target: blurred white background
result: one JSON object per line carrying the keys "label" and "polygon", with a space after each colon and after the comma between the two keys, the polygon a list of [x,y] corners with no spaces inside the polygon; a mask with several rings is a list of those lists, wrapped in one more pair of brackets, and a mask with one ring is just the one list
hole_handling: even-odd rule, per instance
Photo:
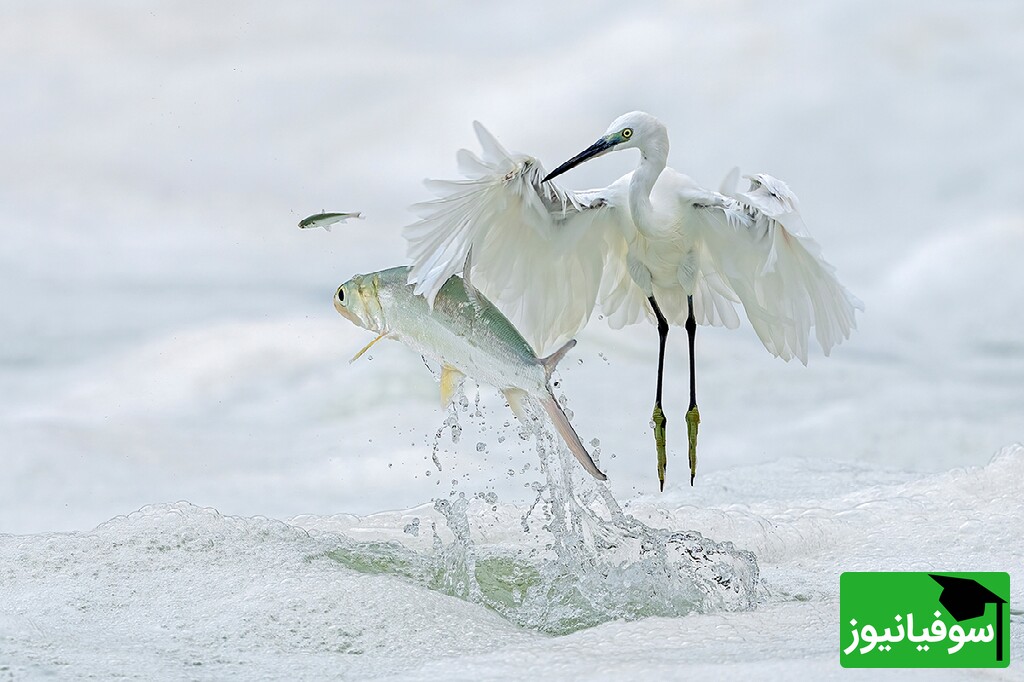
{"label": "blurred white background", "polygon": [[[536,155],[550,168],[589,145],[615,116],[632,109],[648,110],[670,126],[672,166],[713,188],[732,166],[782,177],[801,198],[805,219],[844,282],[868,306],[857,333],[828,359],[814,354],[807,368],[770,358],[745,323],[740,332],[702,329],[697,337],[702,425],[698,487],[685,486],[685,334],[671,337],[667,397],[671,451],[669,499],[686,504],[744,499],[730,472],[753,465],[784,472],[774,488],[816,495],[819,474],[841,465],[897,474],[983,464],[1001,447],[1024,438],[1024,116],[1024,8],[1017,2],[680,3],[467,3],[9,2],[0,13],[0,533],[84,529],[148,503],[185,499],[226,513],[277,517],[409,507],[453,490],[494,490],[507,502],[524,495],[532,452],[495,437],[510,416],[492,388],[480,391],[487,423],[461,416],[466,431],[457,445],[442,437],[438,473],[429,456],[443,418],[433,380],[418,358],[398,344],[379,344],[368,361],[346,362],[370,337],[335,314],[330,296],[349,276],[406,262],[400,228],[414,219],[406,206],[429,197],[420,180],[455,175],[454,151],[475,145],[470,122],[479,118],[507,147]],[[615,333],[595,318],[559,375],[583,440],[600,439],[604,465],[619,496],[655,493],[654,443],[648,428],[656,362],[656,332],[645,325]],[[564,180],[569,187],[605,185],[636,163],[627,153],[586,164]],[[323,210],[362,211],[367,218],[326,232],[299,232],[298,219]]]}

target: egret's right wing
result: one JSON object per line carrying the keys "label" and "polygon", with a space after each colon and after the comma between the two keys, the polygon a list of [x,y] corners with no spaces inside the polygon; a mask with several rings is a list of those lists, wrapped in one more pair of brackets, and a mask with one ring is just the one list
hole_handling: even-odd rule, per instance
{"label": "egret's right wing", "polygon": [[863,304],[838,281],[834,268],[823,258],[820,246],[809,234],[800,215],[797,198],[783,182],[770,175],[747,176],[751,187],[744,193],[725,187],[729,195],[697,190],[682,198],[691,209],[709,260],[738,297],[756,333],[770,352],[786,360],[796,357],[806,365],[808,356],[808,341],[812,328],[819,344],[827,356],[833,347],[849,337],[856,325],[855,310],[863,310]]}
{"label": "egret's right wing", "polygon": [[472,283],[510,318],[539,353],[574,336],[590,317],[603,280],[618,281],[624,270],[626,242],[622,232],[631,228],[624,199],[604,189],[576,193],[542,181],[546,173],[536,158],[507,152],[481,124],[473,123],[484,153],[481,158],[464,149],[456,155],[465,181],[426,181],[439,198],[413,206],[422,219],[403,230],[412,264],[408,281],[432,304],[436,294],[450,276],[462,272],[471,252]]}

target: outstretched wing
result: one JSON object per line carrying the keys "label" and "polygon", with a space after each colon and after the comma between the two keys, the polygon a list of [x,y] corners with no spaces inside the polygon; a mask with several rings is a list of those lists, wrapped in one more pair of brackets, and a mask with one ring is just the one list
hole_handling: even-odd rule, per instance
{"label": "outstretched wing", "polygon": [[809,234],[800,215],[797,198],[785,183],[769,175],[747,176],[751,185],[745,193],[723,188],[729,195],[709,191],[695,192],[682,198],[690,208],[707,256],[740,300],[755,331],[769,352],[788,361],[795,356],[806,365],[811,327],[825,355],[836,345],[847,339],[856,327],[855,311],[864,309],[863,304],[837,280],[834,268],[823,258],[820,246]]}
{"label": "outstretched wing", "polygon": [[464,149],[456,155],[464,180],[450,181],[427,180],[427,185],[439,198],[413,206],[422,219],[403,230],[412,264],[408,281],[431,302],[448,277],[463,271],[469,257],[472,283],[508,316],[539,353],[573,337],[588,320],[604,282],[619,282],[625,269],[626,242],[622,232],[631,228],[625,201],[614,189],[573,192],[542,181],[546,173],[536,158],[507,152],[479,122],[473,124],[483,151],[482,158]]}

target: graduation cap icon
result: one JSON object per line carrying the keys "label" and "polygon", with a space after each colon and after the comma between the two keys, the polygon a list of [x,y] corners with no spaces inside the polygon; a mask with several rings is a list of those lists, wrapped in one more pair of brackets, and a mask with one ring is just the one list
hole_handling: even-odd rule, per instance
{"label": "graduation cap icon", "polygon": [[1003,605],[1006,601],[973,579],[942,575],[928,574],[943,588],[939,597],[939,602],[957,622],[972,619],[984,615],[987,604],[994,603],[996,607],[995,633],[996,647],[996,661],[1003,661],[1003,637],[1002,633],[1003,617]]}

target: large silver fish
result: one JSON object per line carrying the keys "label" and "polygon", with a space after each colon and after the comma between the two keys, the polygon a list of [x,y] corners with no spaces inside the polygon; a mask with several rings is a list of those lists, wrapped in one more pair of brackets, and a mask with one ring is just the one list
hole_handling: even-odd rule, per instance
{"label": "large silver fish", "polygon": [[407,283],[410,267],[397,267],[355,277],[338,287],[333,303],[340,314],[359,326],[377,333],[378,337],[360,351],[357,358],[383,337],[400,340],[416,351],[439,362],[442,366],[441,387],[442,405],[446,406],[465,376],[498,388],[521,421],[527,419],[521,404],[524,396],[531,396],[541,404],[571,451],[589,473],[601,481],[607,477],[598,469],[552,393],[549,383],[550,376],[557,363],[576,344],[574,339],[546,358],[538,358],[527,341],[496,307],[457,276],[451,277],[437,293],[432,311],[424,297],[413,293],[414,286]]}

